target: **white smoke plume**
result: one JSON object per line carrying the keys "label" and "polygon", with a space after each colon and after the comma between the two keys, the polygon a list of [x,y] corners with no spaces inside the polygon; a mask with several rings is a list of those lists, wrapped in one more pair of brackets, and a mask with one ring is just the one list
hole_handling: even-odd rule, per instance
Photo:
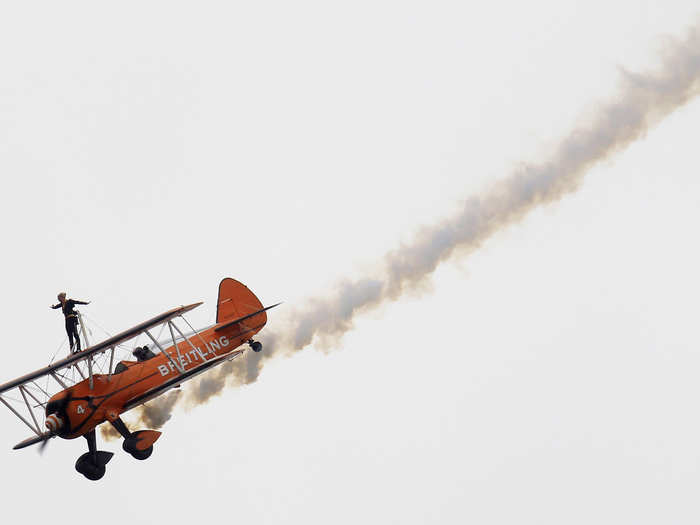
{"label": "white smoke plume", "polygon": [[313,300],[292,314],[292,331],[284,336],[274,336],[272,343],[265,336],[266,351],[261,354],[248,354],[248,364],[237,371],[234,381],[245,383],[255,381],[264,361],[281,352],[292,353],[303,349],[314,341],[327,345],[351,329],[354,317],[359,313],[387,301],[396,299],[405,292],[421,285],[435,270],[439,264],[447,260],[456,252],[463,256],[479,248],[484,241],[500,230],[518,221],[534,208],[554,202],[578,189],[589,169],[645,135],[651,127],[700,93],[700,29],[692,28],[684,41],[671,41],[663,52],[660,70],[650,74],[634,74],[623,71],[618,96],[587,115],[581,124],[564,138],[548,158],[537,164],[524,165],[480,195],[467,199],[458,214],[439,223],[422,229],[412,242],[401,246],[385,255],[383,262],[385,273],[380,277],[340,283],[332,296]]}
{"label": "white smoke plume", "polygon": [[293,328],[283,333],[266,330],[260,335],[266,349],[260,353],[251,352],[209,373],[196,385],[189,387],[186,398],[188,406],[201,404],[227,386],[251,383],[256,380],[265,361],[281,354],[288,355],[303,349],[313,342],[328,347],[351,328],[357,315],[384,302],[393,300],[424,283],[437,267],[456,253],[465,255],[479,248],[481,244],[495,233],[520,220],[534,208],[554,202],[579,188],[587,171],[595,164],[601,162],[646,134],[651,127],[700,93],[700,31],[692,29],[685,40],[669,42],[662,56],[662,64],[657,72],[648,74],[632,74],[623,72],[619,93],[612,101],[587,114],[578,127],[570,132],[552,152],[550,156],[539,163],[522,166],[480,195],[467,199],[457,214],[439,223],[422,229],[411,243],[403,245],[386,254],[382,262],[383,276],[340,282],[331,296],[311,300],[291,313],[289,325]]}
{"label": "white smoke plume", "polygon": [[[132,431],[137,429],[142,426],[149,429],[160,429],[172,416],[172,411],[180,396],[180,390],[173,390],[167,394],[150,401],[134,410],[129,414],[137,417],[129,418],[129,423]],[[102,437],[107,440],[112,440],[122,438],[119,433],[110,423],[104,423],[99,427]]]}

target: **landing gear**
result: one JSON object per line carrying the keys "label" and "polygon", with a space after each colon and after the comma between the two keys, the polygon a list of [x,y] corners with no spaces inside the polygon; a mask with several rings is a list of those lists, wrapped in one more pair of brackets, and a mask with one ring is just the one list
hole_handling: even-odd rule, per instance
{"label": "landing gear", "polygon": [[106,469],[106,465],[111,459],[114,453],[103,451],[98,451],[96,447],[96,438],[95,429],[84,435],[88,443],[89,451],[79,457],[75,465],[76,470],[88,479],[95,481],[100,479],[104,476]]}
{"label": "landing gear", "polygon": [[130,454],[137,460],[145,460],[153,453],[153,443],[160,437],[161,433],[156,431],[148,430],[135,431],[132,434],[121,419],[118,418],[111,422],[111,423],[116,430],[124,437],[124,441],[122,447],[124,451]]}
{"label": "landing gear", "polygon": [[249,345],[254,352],[260,352],[262,349],[262,343],[252,340],[247,341]]}
{"label": "landing gear", "polygon": [[144,460],[148,458],[152,454],[153,450],[153,444],[144,449],[140,451],[137,447],[140,440],[139,435],[146,432],[151,432],[149,431],[137,431],[132,434],[131,437],[125,439],[122,446],[123,450],[128,453],[132,455],[135,459],[140,460]]}

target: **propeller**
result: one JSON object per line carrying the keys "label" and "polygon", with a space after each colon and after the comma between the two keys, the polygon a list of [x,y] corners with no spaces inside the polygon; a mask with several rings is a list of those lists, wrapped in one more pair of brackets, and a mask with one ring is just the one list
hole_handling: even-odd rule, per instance
{"label": "propeller", "polygon": [[39,446],[39,454],[43,456],[43,455],[48,444],[50,439],[54,438],[56,434],[52,434],[43,439]]}
{"label": "propeller", "polygon": [[22,449],[35,444],[40,443],[39,453],[42,455],[49,440],[57,436],[60,431],[63,427],[65,423],[64,419],[58,414],[65,413],[65,407],[69,404],[73,397],[71,390],[67,394],[47,417],[45,423],[48,430],[42,433],[24,440],[14,446],[14,450]]}
{"label": "propeller", "polygon": [[15,445],[12,449],[16,450],[28,447],[37,443],[42,443],[41,451],[49,439],[53,438],[56,434],[50,431],[48,431],[39,435],[28,438]]}
{"label": "propeller", "polygon": [[49,430],[45,433],[41,435],[44,437],[40,444],[39,449],[39,454],[43,455],[45,449],[48,444],[50,439],[54,438],[57,434],[57,433],[63,425],[63,420],[55,413],[48,416],[46,420],[45,424]]}

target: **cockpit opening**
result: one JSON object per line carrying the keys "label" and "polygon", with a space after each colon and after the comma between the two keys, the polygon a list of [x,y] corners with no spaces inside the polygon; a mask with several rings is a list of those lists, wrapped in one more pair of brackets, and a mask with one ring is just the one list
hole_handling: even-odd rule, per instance
{"label": "cockpit opening", "polygon": [[136,358],[138,362],[146,361],[155,357],[155,354],[149,349],[147,345],[142,346],[144,347],[137,347],[132,353]]}

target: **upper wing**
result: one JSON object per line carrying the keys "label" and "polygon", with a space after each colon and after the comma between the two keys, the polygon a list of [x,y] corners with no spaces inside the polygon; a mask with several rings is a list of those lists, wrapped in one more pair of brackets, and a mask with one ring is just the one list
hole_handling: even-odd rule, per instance
{"label": "upper wing", "polygon": [[202,302],[192,304],[171,309],[151,319],[120,333],[86,349],[65,358],[45,367],[8,382],[0,386],[0,394],[41,377],[51,374],[74,363],[85,359],[95,354],[117,346],[125,341],[133,338],[153,327],[166,322],[191,310],[202,304]]}

